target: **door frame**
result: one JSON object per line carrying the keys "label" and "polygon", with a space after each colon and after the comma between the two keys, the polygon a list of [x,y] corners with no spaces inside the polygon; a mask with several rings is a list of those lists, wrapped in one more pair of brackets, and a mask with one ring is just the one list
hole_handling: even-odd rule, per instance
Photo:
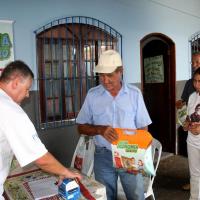
{"label": "door frame", "polygon": [[170,143],[170,147],[169,152],[171,152],[177,154],[177,144],[178,140],[176,132],[176,109],[175,105],[176,97],[176,71],[175,52],[175,43],[167,36],[161,33],[151,33],[147,35],[140,40],[140,57],[141,77],[141,89],[143,93],[144,87],[144,82],[143,78],[144,73],[143,68],[143,49],[145,46],[147,44],[153,40],[160,40],[167,44],[169,47],[168,57],[169,59],[169,68],[170,66],[168,77],[169,77],[169,81],[170,87],[168,91],[169,93],[170,91],[170,97],[169,104],[171,123],[170,121],[171,126],[169,136],[171,138],[166,138]]}

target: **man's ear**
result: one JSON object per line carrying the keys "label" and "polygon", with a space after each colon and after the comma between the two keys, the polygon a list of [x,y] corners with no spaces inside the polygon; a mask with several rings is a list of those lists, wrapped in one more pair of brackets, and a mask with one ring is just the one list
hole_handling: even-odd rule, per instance
{"label": "man's ear", "polygon": [[119,70],[122,75],[123,73],[123,67],[119,67],[121,68]]}
{"label": "man's ear", "polygon": [[18,79],[17,77],[11,81],[11,85],[12,89],[16,89],[18,87],[20,79],[19,81],[19,77]]}

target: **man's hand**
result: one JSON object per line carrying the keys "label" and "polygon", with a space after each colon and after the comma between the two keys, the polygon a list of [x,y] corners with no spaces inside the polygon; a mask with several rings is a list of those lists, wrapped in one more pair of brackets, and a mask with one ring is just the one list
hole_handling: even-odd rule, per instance
{"label": "man's hand", "polygon": [[60,176],[61,179],[66,178],[76,178],[81,179],[82,176],[76,171],[71,171],[71,170],[67,168],[58,161],[51,153],[47,152],[46,154],[39,158],[34,162],[38,167],[47,172],[55,174]]}
{"label": "man's hand", "polygon": [[99,127],[98,130],[99,135],[102,135],[105,139],[111,143],[119,138],[118,137],[118,136],[114,128],[113,128],[109,126],[101,126],[103,127]]}
{"label": "man's hand", "polygon": [[100,135],[105,138],[105,139],[111,143],[119,138],[118,137],[118,136],[115,130],[115,129],[110,126],[99,125],[83,124],[78,124],[78,130],[80,134],[83,134],[91,136]]}
{"label": "man's hand", "polygon": [[80,180],[81,178],[82,180],[82,176],[80,175],[81,174],[76,171],[72,171],[68,169],[66,169],[66,171],[65,175],[60,175],[59,178],[58,185],[60,185],[65,178],[67,178],[76,179],[76,178]]}

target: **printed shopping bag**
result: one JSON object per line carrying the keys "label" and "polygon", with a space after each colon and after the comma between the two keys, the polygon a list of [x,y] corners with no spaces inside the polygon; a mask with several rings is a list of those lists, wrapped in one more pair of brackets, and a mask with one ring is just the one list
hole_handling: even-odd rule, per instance
{"label": "printed shopping bag", "polygon": [[139,130],[125,129],[115,128],[116,131],[118,135],[118,140],[114,141],[111,146],[112,146],[113,163],[115,168],[119,169],[127,171],[127,172],[135,174],[140,173],[148,175],[155,175],[154,167],[153,165],[152,154],[151,145],[153,138],[149,132],[145,130]]}

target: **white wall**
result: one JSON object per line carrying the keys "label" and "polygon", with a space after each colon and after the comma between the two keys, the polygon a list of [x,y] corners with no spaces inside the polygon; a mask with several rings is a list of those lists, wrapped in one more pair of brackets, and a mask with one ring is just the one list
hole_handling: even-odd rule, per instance
{"label": "white wall", "polygon": [[114,28],[122,34],[123,38],[123,57],[125,69],[124,79],[128,82],[135,83],[140,82],[140,40],[146,35],[154,32],[158,32],[166,35],[174,41],[176,46],[176,73],[177,81],[188,79],[190,75],[189,53],[189,45],[188,41],[191,35],[200,30],[200,0],[112,0],[16,0],[5,0],[0,3],[0,19],[4,19],[15,20],[14,30],[15,50],[15,58],[23,60],[32,67],[33,70],[36,74],[35,39],[33,31],[47,23],[60,18],[70,16],[86,16],[95,18],[100,20]]}

